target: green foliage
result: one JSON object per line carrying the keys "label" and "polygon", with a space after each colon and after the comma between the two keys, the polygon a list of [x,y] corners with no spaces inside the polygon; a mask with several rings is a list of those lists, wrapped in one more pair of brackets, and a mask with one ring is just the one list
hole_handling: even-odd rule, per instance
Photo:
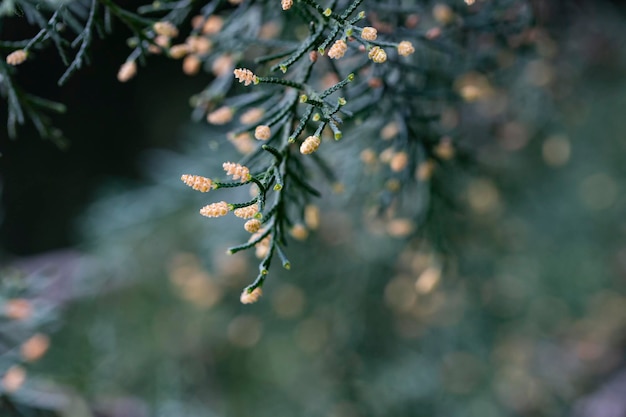
{"label": "green foliage", "polygon": [[[624,286],[612,274],[624,257],[614,233],[625,204],[617,191],[624,181],[619,143],[587,141],[596,134],[607,138],[620,116],[603,119],[610,109],[622,109],[623,99],[603,100],[594,83],[561,90],[566,72],[554,64],[554,42],[535,27],[526,1],[429,2],[423,1],[303,1],[281,11],[277,1],[213,1],[206,4],[163,2],[142,6],[135,14],[107,1],[60,3],[42,15],[48,20],[61,9],[74,14],[81,32],[62,33],[61,49],[68,55],[68,76],[86,62],[89,43],[111,17],[131,29],[129,63],[141,63],[158,51],[183,60],[183,70],[190,76],[203,69],[213,80],[191,99],[195,121],[225,125],[207,132],[191,126],[180,152],[155,151],[143,161],[152,184],[104,195],[83,217],[83,239],[101,263],[84,270],[80,281],[93,295],[71,303],[63,327],[38,373],[89,398],[91,410],[51,411],[73,417],[103,414],[115,400],[139,403],[153,415],[364,416],[525,416],[565,414],[601,369],[611,370],[622,349]],[[209,198],[228,199],[227,211],[255,206],[264,228],[248,241],[237,217],[206,220],[197,214],[205,198],[182,187],[177,177],[188,172],[210,177]],[[27,110],[25,95],[13,82],[16,69],[3,63],[5,96]],[[243,286],[245,297],[265,283],[272,260],[290,271],[274,268],[260,303],[243,307],[237,300]],[[225,160],[245,165],[243,179],[216,175]],[[237,84],[233,70],[247,67],[256,75],[248,85]],[[178,33],[160,40],[156,23],[171,22]],[[327,58],[337,39],[347,41],[344,57]],[[299,151],[308,137],[320,137],[319,150]],[[376,63],[368,55],[376,47],[386,50],[386,62]],[[363,26],[379,27],[377,40],[362,39]],[[23,360],[9,353],[2,356],[3,371]],[[401,41],[410,41],[416,52],[402,57],[397,48]],[[6,404],[17,402],[30,385],[5,395]],[[51,33],[31,48],[58,47]],[[253,141],[258,125],[270,127],[269,138]],[[26,46],[9,41],[0,44],[7,51]],[[580,104],[566,93],[585,91]],[[261,257],[255,261],[247,250],[255,248]]]}
{"label": "green foliage", "polygon": [[[384,145],[391,162],[380,206],[381,212],[391,208],[402,190],[412,186],[425,189],[422,194],[428,196],[428,167],[452,157],[455,140],[461,133],[441,124],[441,113],[464,95],[468,100],[485,93],[480,86],[456,86],[461,75],[474,70],[490,71],[496,68],[491,62],[494,51],[484,56],[466,45],[486,32],[503,43],[530,25],[529,7],[522,1],[496,1],[473,6],[440,4],[434,6],[431,27],[417,27],[414,21],[426,8],[421,2],[394,2],[332,1],[325,5],[310,0],[284,3],[283,11],[275,3],[259,1],[229,2],[214,0],[202,6],[202,14],[195,17],[186,44],[171,45],[185,23],[190,21],[194,6],[188,1],[157,3],[139,8],[139,14],[126,11],[110,0],[92,0],[89,4],[77,1],[50,7],[46,14],[27,2],[17,4],[14,10],[23,9],[25,17],[41,26],[40,32],[28,42],[5,44],[12,47],[22,46],[27,54],[52,42],[68,67],[58,83],[63,84],[87,59],[87,52],[94,34],[110,31],[112,18],[119,20],[133,32],[128,44],[134,48],[118,76],[122,82],[135,76],[137,59],[142,62],[148,54],[165,50],[172,56],[187,55],[182,69],[189,74],[197,72],[201,61],[217,76],[207,88],[192,99],[197,119],[207,113],[210,123],[216,107],[231,113],[253,110],[263,113],[259,120],[234,126],[228,136],[235,142],[246,140],[260,126],[267,130],[263,137],[256,135],[264,144],[254,146],[239,163],[253,174],[242,183],[214,182],[216,189],[252,184],[257,187],[256,196],[246,203],[230,204],[229,209],[254,207],[263,223],[263,230],[247,243],[231,248],[229,254],[267,243],[268,249],[260,263],[258,277],[244,292],[250,293],[263,285],[275,253],[285,267],[290,265],[284,250],[290,229],[305,223],[304,215],[313,198],[319,196],[318,181],[311,173],[319,172],[332,182],[338,181],[329,164],[315,153],[326,131],[335,140],[356,138],[349,130],[363,123],[378,131],[391,122],[387,145],[378,144],[369,152],[382,153]],[[9,99],[9,127],[13,134],[15,122],[24,123],[22,109],[28,100],[14,88],[4,63],[5,94]],[[57,135],[34,110],[29,113],[41,133]],[[428,204],[420,204],[415,216],[420,225],[427,216]],[[372,27],[373,35],[362,35],[363,27],[372,23],[380,29],[380,37]],[[70,42],[62,33],[66,26],[76,35]],[[79,49],[73,59],[67,59],[68,47]],[[235,78],[246,85],[247,93],[233,83]],[[217,118],[213,122],[221,124],[231,122]],[[213,211],[215,206],[207,206],[203,214]],[[156,13],[160,19],[144,17]]]}
{"label": "green foliage", "polygon": [[[177,23],[189,12],[189,1],[171,2],[161,7],[146,6],[141,9],[141,14],[129,12],[110,0],[99,0],[42,1],[21,0],[11,1],[3,1],[0,16],[0,25],[25,21],[39,30],[31,39],[10,39],[11,34],[4,34],[10,38],[0,40],[0,51],[5,53],[19,51],[24,53],[28,60],[36,58],[36,51],[53,46],[67,68],[58,81],[59,86],[65,84],[71,76],[89,62],[89,51],[95,36],[104,37],[113,30],[113,22],[118,21],[129,29],[133,34],[132,43],[136,44],[130,59],[144,60],[149,45],[154,42],[155,35],[152,26],[159,19],[145,16],[154,14]],[[66,111],[63,104],[50,101],[27,93],[17,86],[14,79],[15,70],[12,66],[20,65],[22,62],[11,64],[3,59],[0,63],[0,94],[8,103],[8,134],[14,139],[17,135],[17,125],[24,125],[29,118],[43,139],[51,139],[61,146],[65,144],[65,139],[60,131],[52,126],[45,112],[62,113]]]}
{"label": "green foliage", "polygon": [[0,333],[2,340],[0,347],[0,367],[2,391],[0,395],[0,409],[4,415],[18,415],[23,410],[45,412],[46,407],[32,397],[32,383],[26,382],[26,388],[15,394],[16,389],[24,386],[25,382],[30,379],[31,365],[45,355],[49,346],[49,335],[59,325],[58,300],[54,300],[51,293],[51,276],[41,271],[35,271],[27,274],[17,268],[3,268],[0,272]]}

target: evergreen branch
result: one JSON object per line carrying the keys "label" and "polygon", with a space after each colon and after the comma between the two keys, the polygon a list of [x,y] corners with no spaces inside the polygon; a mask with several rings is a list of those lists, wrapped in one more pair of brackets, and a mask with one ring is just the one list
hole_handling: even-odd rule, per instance
{"label": "evergreen branch", "polygon": [[294,131],[289,137],[289,142],[294,142],[299,135],[301,134],[310,118],[313,112],[314,108],[315,107],[309,106],[301,118],[298,125],[297,126]]}
{"label": "evergreen branch", "polygon": [[254,246],[261,241],[270,234],[272,230],[271,226],[266,229],[265,231],[255,238],[251,240],[251,241],[241,245],[232,247],[227,250],[228,255],[229,254],[234,254],[240,251],[248,249]]}
{"label": "evergreen branch", "polygon": [[331,87],[327,89],[320,94],[320,98],[322,99],[343,88],[349,83],[353,81],[355,77],[354,73],[350,73],[345,79]]}
{"label": "evergreen branch", "polygon": [[318,49],[319,54],[324,55],[326,50],[330,44],[335,38],[338,35],[340,28],[337,24],[337,26],[334,26],[331,32],[317,49]]}
{"label": "evergreen branch", "polygon": [[259,83],[272,84],[281,85],[297,89],[303,91],[307,90],[307,87],[301,83],[296,82],[279,78],[271,77],[257,77],[257,84]]}
{"label": "evergreen branch", "polygon": [[290,270],[291,268],[291,264],[289,260],[278,242],[276,242],[275,245],[276,252],[277,252],[281,261],[281,263],[284,269]]}
{"label": "evergreen branch", "polygon": [[283,156],[280,152],[280,151],[268,145],[264,144],[261,148],[266,151],[270,153],[276,158],[278,164],[279,163],[282,161],[283,157]]}
{"label": "evergreen branch", "polygon": [[92,33],[94,25],[94,17],[96,13],[97,5],[97,0],[92,0],[89,15],[82,35],[80,48],[73,61],[61,77],[58,82],[59,85],[63,85],[73,73],[82,67],[87,52],[87,48],[90,46],[92,38]]}
{"label": "evergreen branch", "polygon": [[271,67],[270,71],[275,71],[279,69],[284,73],[308,51],[318,42],[322,35],[324,31],[319,30],[308,37],[306,41],[302,42],[300,47],[286,60],[279,63]]}
{"label": "evergreen branch", "polygon": [[363,1],[364,0],[354,0],[350,6],[342,13],[341,17],[344,19],[345,19],[353,13],[360,5]]}
{"label": "evergreen branch", "polygon": [[262,64],[277,59],[282,58],[293,53],[297,51],[296,49],[290,49],[292,50],[283,51],[268,55],[267,55],[260,57],[255,58],[254,62],[257,64]]}

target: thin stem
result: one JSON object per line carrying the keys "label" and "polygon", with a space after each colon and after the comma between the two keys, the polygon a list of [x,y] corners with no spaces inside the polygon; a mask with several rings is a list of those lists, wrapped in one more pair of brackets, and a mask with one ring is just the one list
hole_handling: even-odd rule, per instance
{"label": "thin stem", "polygon": [[257,83],[274,84],[283,85],[289,87],[295,88],[299,90],[306,91],[308,87],[303,84],[288,80],[278,78],[270,77],[257,77]]}
{"label": "thin stem", "polygon": [[251,241],[241,245],[229,248],[227,251],[228,254],[234,254],[240,251],[248,249],[252,247],[258,243],[266,237],[271,233],[272,229],[271,227],[267,227],[269,228],[266,230],[260,235]]}
{"label": "thin stem", "polygon": [[97,0],[92,0],[89,15],[82,35],[83,37],[80,49],[79,50],[71,64],[58,81],[58,85],[63,85],[75,71],[81,67],[83,63],[83,59],[86,55],[87,48],[90,46],[92,38],[92,32],[97,5]]}

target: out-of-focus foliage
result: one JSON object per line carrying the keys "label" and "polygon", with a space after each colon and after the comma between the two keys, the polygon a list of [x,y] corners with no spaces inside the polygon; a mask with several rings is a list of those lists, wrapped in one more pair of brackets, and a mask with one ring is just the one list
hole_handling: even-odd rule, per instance
{"label": "out-of-focus foliage", "polygon": [[[38,365],[38,375],[76,389],[89,399],[94,415],[117,416],[320,416],[566,416],[582,395],[622,364],[626,323],[624,222],[626,173],[622,155],[626,149],[622,121],[626,84],[609,69],[600,72],[593,62],[615,62],[617,74],[624,69],[621,63],[591,54],[600,38],[614,49],[626,36],[606,15],[605,32],[587,22],[556,38],[545,31],[528,31],[517,41],[534,43],[540,53],[532,58],[508,53],[497,57],[501,70],[489,77],[473,75],[461,81],[484,92],[479,99],[448,111],[448,117],[465,132],[459,146],[472,164],[449,163],[448,170],[434,169],[432,181],[444,183],[450,191],[434,200],[428,234],[405,241],[413,222],[401,217],[373,216],[376,199],[363,192],[370,189],[385,161],[360,162],[356,144],[346,141],[325,152],[331,160],[343,162],[337,176],[345,181],[344,192],[322,200],[320,223],[305,242],[289,243],[294,271],[280,271],[264,288],[264,297],[251,307],[239,304],[239,289],[256,274],[252,253],[224,254],[227,245],[238,241],[234,218],[207,222],[196,214],[201,198],[179,184],[178,175],[216,164],[232,152],[199,128],[188,128],[187,136],[198,138],[178,151],[154,151],[142,161],[151,184],[128,190],[111,189],[83,218],[83,238],[100,262],[82,275],[81,283],[96,294],[67,308],[64,327],[52,337],[51,349]],[[409,209],[414,201],[409,194],[402,201]],[[482,39],[483,48],[491,49],[490,39]]]}
{"label": "out-of-focus foliage", "polygon": [[61,322],[59,318],[60,304],[75,297],[81,285],[71,282],[70,272],[79,265],[74,262],[77,256],[70,253],[60,253],[49,257],[45,256],[8,267],[3,267],[0,271],[0,360],[0,410],[3,416],[36,415],[46,416],[69,415],[78,415],[88,409],[86,401],[70,389],[48,381],[36,372],[37,364],[48,352],[50,347],[50,335],[57,330]]}

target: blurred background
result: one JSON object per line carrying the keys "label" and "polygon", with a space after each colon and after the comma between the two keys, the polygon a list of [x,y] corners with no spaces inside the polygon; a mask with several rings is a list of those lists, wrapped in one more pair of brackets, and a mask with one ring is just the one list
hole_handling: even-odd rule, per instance
{"label": "blurred background", "polygon": [[[209,175],[225,160],[237,159],[236,151],[222,139],[224,131],[189,121],[189,97],[207,85],[207,76],[186,77],[177,62],[157,57],[127,85],[114,77],[128,53],[123,32],[95,44],[91,65],[72,78],[64,89],[55,86],[63,67],[51,50],[20,68],[19,79],[29,90],[67,104],[68,114],[55,120],[72,142],[64,151],[23,127],[18,141],[10,141],[2,129],[0,144],[0,256],[3,317],[0,321],[1,416],[133,417],[212,416],[475,416],[485,417],[518,416],[626,417],[626,194],[626,129],[622,112],[626,105],[626,27],[620,2],[564,1],[534,2],[539,29],[529,29],[517,41],[533,45],[533,54],[498,53],[499,71],[492,78],[467,81],[481,92],[448,113],[463,129],[457,148],[476,162],[457,166],[453,159],[435,170],[432,184],[449,190],[455,204],[437,203],[426,227],[430,233],[407,239],[408,219],[376,219],[371,214],[376,192],[367,193],[378,169],[355,158],[340,171],[345,191],[334,195],[326,185],[319,226],[304,242],[290,242],[291,272],[273,267],[258,304],[240,305],[239,292],[254,279],[257,262],[252,252],[226,256],[225,249],[248,238],[229,218],[210,221],[197,215],[207,198],[191,191],[178,180],[183,172]],[[359,148],[345,139],[326,155],[358,155]],[[5,27],[28,35],[31,28]]]}

